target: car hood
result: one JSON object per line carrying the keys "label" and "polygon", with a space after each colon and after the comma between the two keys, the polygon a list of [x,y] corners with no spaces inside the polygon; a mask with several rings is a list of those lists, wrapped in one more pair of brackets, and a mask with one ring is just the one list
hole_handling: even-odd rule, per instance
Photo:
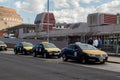
{"label": "car hood", "polygon": [[59,48],[44,48],[49,52],[56,51],[56,52],[61,51]]}
{"label": "car hood", "polygon": [[7,47],[7,45],[5,44],[0,44],[0,46],[3,46]]}
{"label": "car hood", "polygon": [[99,50],[83,50],[84,53],[91,54],[106,54],[106,52]]}
{"label": "car hood", "polygon": [[34,47],[24,47],[24,49],[29,50],[30,50]]}

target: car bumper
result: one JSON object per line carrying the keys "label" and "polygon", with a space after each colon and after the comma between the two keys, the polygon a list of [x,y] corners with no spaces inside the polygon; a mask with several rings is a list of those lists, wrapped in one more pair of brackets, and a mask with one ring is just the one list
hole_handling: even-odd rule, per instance
{"label": "car bumper", "polygon": [[51,51],[49,54],[49,55],[54,56],[59,56],[61,54],[57,52],[52,53]]}
{"label": "car bumper", "polygon": [[6,50],[8,48],[4,46],[0,46],[0,50]]}
{"label": "car bumper", "polygon": [[108,57],[89,57],[86,59],[90,62],[106,62],[108,59]]}

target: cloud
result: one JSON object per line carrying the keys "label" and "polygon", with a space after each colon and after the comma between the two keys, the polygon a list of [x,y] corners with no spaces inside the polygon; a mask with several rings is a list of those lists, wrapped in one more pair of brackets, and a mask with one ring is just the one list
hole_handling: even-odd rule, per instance
{"label": "cloud", "polygon": [[116,13],[114,14],[119,13],[120,13],[120,8],[119,10],[120,6],[120,0],[115,0],[110,2],[100,5],[102,6],[97,7],[96,10],[98,12],[111,13]]}
{"label": "cloud", "polygon": [[99,2],[101,0],[78,0],[84,3],[88,3],[95,2]]}
{"label": "cloud", "polygon": [[15,2],[15,6],[19,9],[26,11],[35,13],[42,12],[45,10],[45,5],[46,1],[44,0],[24,0],[24,2],[19,1]]}
{"label": "cloud", "polygon": [[[87,16],[90,12],[94,12],[95,10],[95,8],[94,7],[90,7],[86,8],[81,7],[79,3],[81,0],[68,0],[70,1],[66,0],[59,0],[61,1],[56,0],[54,1],[55,5],[55,9],[60,9],[62,10],[56,11],[52,11],[54,14],[57,21],[58,22],[66,22],[70,23],[79,22],[86,22],[87,20]],[[61,9],[62,8],[57,6],[61,6],[62,3],[64,3],[63,6],[64,8]],[[65,6],[66,5],[68,6]]]}
{"label": "cloud", "polygon": [[69,23],[80,22],[86,22],[87,20],[87,16],[90,12],[94,12],[96,10],[92,7],[88,8],[84,8],[80,7],[75,9],[69,10],[69,9],[58,11],[53,11],[54,14],[57,21],[58,22],[65,22]]}
{"label": "cloud", "polygon": [[54,3],[54,5],[56,9],[62,8],[66,9],[64,8],[70,8],[69,1],[67,0],[55,0]]}
{"label": "cloud", "polygon": [[0,2],[6,2],[8,0],[0,0]]}
{"label": "cloud", "polygon": [[[87,20],[87,18],[88,14],[97,12],[112,13],[120,13],[120,0],[115,0],[109,1],[106,3],[104,3],[104,0],[51,0],[49,1],[53,3],[52,7],[50,7],[51,11],[52,12],[54,13],[56,20],[56,22],[62,22],[60,23],[65,22],[69,23],[78,22],[86,22]],[[24,0],[24,2],[20,1],[15,2],[16,7],[19,9],[29,12],[35,13],[37,14],[45,11],[46,9],[47,0]],[[85,3],[87,4],[92,3],[91,7],[89,4],[88,8],[86,5],[86,7],[82,7],[82,5],[80,4]],[[98,6],[94,6],[93,2],[94,3],[96,2],[102,4]]]}

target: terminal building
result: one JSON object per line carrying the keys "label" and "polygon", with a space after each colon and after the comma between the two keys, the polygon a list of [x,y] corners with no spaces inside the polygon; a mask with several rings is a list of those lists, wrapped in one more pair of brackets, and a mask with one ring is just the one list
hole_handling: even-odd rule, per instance
{"label": "terminal building", "polygon": [[[62,42],[65,42],[69,44],[69,43],[73,43],[79,41],[85,43],[88,41],[89,37],[93,37],[102,38],[100,39],[104,42],[103,43],[102,49],[107,50],[105,51],[116,52],[116,53],[120,52],[120,47],[119,49],[120,43],[120,31],[119,16],[114,14],[100,13],[92,13],[94,14],[89,14],[87,18],[87,23],[82,22],[76,23],[71,23],[55,24],[55,19],[52,17],[53,18],[49,19],[49,22],[53,22],[50,20],[54,20],[52,21],[54,22],[49,24],[53,24],[52,28],[48,28],[50,29],[49,33],[49,37],[51,42],[54,41],[59,41],[64,45]],[[40,14],[36,16],[35,23],[33,26],[33,28],[27,28],[29,29],[27,33],[23,31],[23,30],[27,29],[24,27],[24,29],[19,28],[20,34],[18,34],[18,38],[24,38],[35,39],[36,36],[38,40],[39,39],[45,41],[47,37],[48,33],[46,32],[47,28],[42,28],[45,27],[47,26],[45,25],[47,24],[43,25],[41,24],[48,23],[47,22],[47,19],[45,19],[46,21],[45,23],[43,16],[45,17],[45,14],[42,13],[40,16]],[[12,30],[11,28],[8,30]],[[31,31],[30,29],[32,29],[32,33]],[[41,25],[43,26],[41,28]],[[30,27],[29,25],[28,27]],[[57,28],[54,28],[55,27]]]}
{"label": "terminal building", "polygon": [[104,13],[92,13],[94,14],[89,14],[87,18],[87,22],[89,26],[97,26],[102,25],[100,26],[104,25],[117,24],[117,15]]}
{"label": "terminal building", "polygon": [[38,14],[37,15],[35,19],[34,24],[36,24],[40,27],[41,31],[46,31],[48,28],[49,26],[49,30],[53,30],[53,29],[55,26],[55,18],[53,13],[49,13],[46,12]]}
{"label": "terminal building", "polygon": [[23,19],[21,18],[19,14],[17,14],[15,9],[5,7],[1,6],[0,7],[0,30],[5,29],[10,27],[15,26],[19,24],[23,23]]}

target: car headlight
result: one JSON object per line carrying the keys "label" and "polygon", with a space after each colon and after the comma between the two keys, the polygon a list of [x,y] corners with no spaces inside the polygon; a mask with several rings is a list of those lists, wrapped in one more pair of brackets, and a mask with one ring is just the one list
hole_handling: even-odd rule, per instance
{"label": "car headlight", "polygon": [[94,54],[87,54],[91,57],[96,57],[96,55]]}
{"label": "car headlight", "polygon": [[107,54],[103,54],[103,57],[108,57],[108,55]]}

